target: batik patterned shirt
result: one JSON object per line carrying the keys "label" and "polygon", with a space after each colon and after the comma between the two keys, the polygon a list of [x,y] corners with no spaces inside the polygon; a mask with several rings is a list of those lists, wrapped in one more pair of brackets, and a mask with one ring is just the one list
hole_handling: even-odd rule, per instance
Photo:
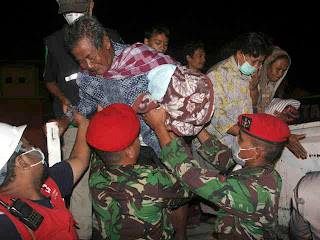
{"label": "batik patterned shirt", "polygon": [[106,239],[173,239],[173,235],[174,231],[172,221],[171,208],[175,208],[188,201],[191,194],[187,189],[183,187],[178,179],[166,170],[149,165],[137,165],[115,166],[106,167],[100,159],[96,157],[93,160],[90,173],[89,184],[93,200],[93,204],[97,217],[102,235]]}
{"label": "batik patterned shirt", "polygon": [[256,167],[248,167],[228,173],[227,167],[234,165],[232,158],[231,151],[214,138],[208,139],[199,149],[199,154],[206,160],[214,165],[222,173],[210,172],[201,168],[198,161],[194,160],[187,146],[183,140],[179,138],[173,140],[163,148],[160,155],[163,162],[181,181],[186,187],[196,194],[209,201],[216,204],[220,207],[214,229],[224,239],[275,239],[274,227],[276,223],[277,217],[279,199],[282,182],[280,176],[272,166],[267,165]]}

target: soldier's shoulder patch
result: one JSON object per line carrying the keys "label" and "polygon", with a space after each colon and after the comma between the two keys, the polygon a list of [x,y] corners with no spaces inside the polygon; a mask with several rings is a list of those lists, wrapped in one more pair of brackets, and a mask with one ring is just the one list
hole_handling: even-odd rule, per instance
{"label": "soldier's shoulder patch", "polygon": [[246,130],[249,131],[250,131],[252,122],[252,118],[246,117],[248,116],[242,116],[241,127]]}

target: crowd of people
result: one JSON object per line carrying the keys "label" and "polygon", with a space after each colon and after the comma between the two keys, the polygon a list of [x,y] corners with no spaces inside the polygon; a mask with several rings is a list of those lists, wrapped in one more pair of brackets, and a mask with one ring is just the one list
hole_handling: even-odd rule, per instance
{"label": "crowd of people", "polygon": [[[31,145],[23,135],[26,125],[17,127],[0,122],[0,141],[3,147],[0,157],[0,239],[92,239],[93,229],[98,229],[101,239],[187,239],[188,212],[192,199],[199,199],[203,213],[215,215],[214,232],[217,239],[278,239],[275,231],[282,183],[281,177],[274,167],[284,148],[288,148],[297,158],[306,159],[307,153],[299,141],[307,136],[291,134],[288,124],[298,118],[300,102],[296,100],[276,98],[276,92],[289,70],[291,60],[288,53],[273,44],[269,37],[262,33],[250,32],[240,36],[233,44],[233,51],[229,57],[211,67],[206,74],[202,73],[206,60],[205,46],[200,42],[189,42],[183,49],[184,61],[179,62],[167,54],[171,31],[164,25],[156,25],[146,31],[142,43],[125,44],[116,30],[106,28],[92,14],[94,2],[90,0],[59,0],[59,13],[65,17],[68,25],[44,39],[46,54],[46,67],[43,77],[48,90],[55,96],[54,107],[55,119],[50,120],[58,123],[59,132],[64,144],[62,161],[49,168],[43,152]],[[293,193],[293,209],[290,225],[290,233],[294,239],[320,239],[319,214],[313,207],[319,196],[316,186],[320,172],[313,172],[301,179]],[[70,206],[66,207],[64,199],[70,195]]]}

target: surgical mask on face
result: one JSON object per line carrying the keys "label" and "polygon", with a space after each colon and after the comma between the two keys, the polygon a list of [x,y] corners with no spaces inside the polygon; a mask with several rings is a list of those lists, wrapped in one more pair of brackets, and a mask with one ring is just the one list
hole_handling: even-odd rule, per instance
{"label": "surgical mask on face", "polygon": [[236,137],[233,142],[232,148],[231,148],[233,156],[234,161],[238,164],[244,167],[245,166],[245,162],[249,160],[253,159],[253,157],[244,159],[240,158],[239,155],[240,151],[243,151],[255,149],[256,148],[252,148],[244,149],[240,148],[238,141],[238,140]]}
{"label": "surgical mask on face", "polygon": [[250,65],[246,60],[244,55],[243,55],[245,62],[245,63],[240,66],[239,65],[239,60],[238,63],[238,68],[240,71],[242,73],[246,75],[250,75],[256,71],[256,68]]}
{"label": "surgical mask on face", "polygon": [[84,16],[84,14],[82,13],[68,13],[63,15],[65,19],[69,25],[71,24],[77,19],[82,16]]}
{"label": "surgical mask on face", "polygon": [[44,164],[46,164],[45,159],[45,157],[42,151],[40,150],[42,149],[32,147],[32,149],[20,155],[21,156],[28,154],[30,154],[42,160],[40,160],[40,161],[34,164],[30,165],[30,168],[35,166],[41,163]]}

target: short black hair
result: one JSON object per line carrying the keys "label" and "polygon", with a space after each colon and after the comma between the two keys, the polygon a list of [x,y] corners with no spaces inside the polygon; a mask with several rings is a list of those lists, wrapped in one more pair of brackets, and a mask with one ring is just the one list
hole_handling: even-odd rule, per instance
{"label": "short black hair", "polygon": [[185,61],[184,64],[188,64],[187,63],[186,57],[188,56],[193,57],[193,56],[198,49],[203,49],[204,51],[204,43],[202,41],[198,40],[199,41],[191,41],[185,44],[183,48],[183,60]]}
{"label": "short black hair", "polygon": [[101,159],[105,164],[106,165],[118,165],[122,158],[122,153],[124,150],[112,152],[105,151],[97,149],[90,145],[89,145],[92,151],[92,152],[96,153],[97,157],[101,158]]}
{"label": "short black hair", "polygon": [[145,38],[149,39],[153,36],[159,34],[164,34],[169,40],[170,36],[170,31],[168,27],[163,24],[157,23],[146,29],[145,34]]}
{"label": "short black hair", "polygon": [[285,145],[285,143],[268,143],[264,141],[252,137],[251,143],[252,143],[254,147],[261,147],[263,148],[265,152],[265,156],[264,158],[268,163],[273,164],[277,161],[278,157],[279,159],[280,157]]}
{"label": "short black hair", "polygon": [[233,44],[234,54],[235,55],[238,50],[241,50],[243,54],[247,54],[256,58],[262,55],[267,56],[271,54],[273,50],[272,42],[272,38],[266,34],[261,32],[248,32],[250,33],[243,34],[239,36]]}

